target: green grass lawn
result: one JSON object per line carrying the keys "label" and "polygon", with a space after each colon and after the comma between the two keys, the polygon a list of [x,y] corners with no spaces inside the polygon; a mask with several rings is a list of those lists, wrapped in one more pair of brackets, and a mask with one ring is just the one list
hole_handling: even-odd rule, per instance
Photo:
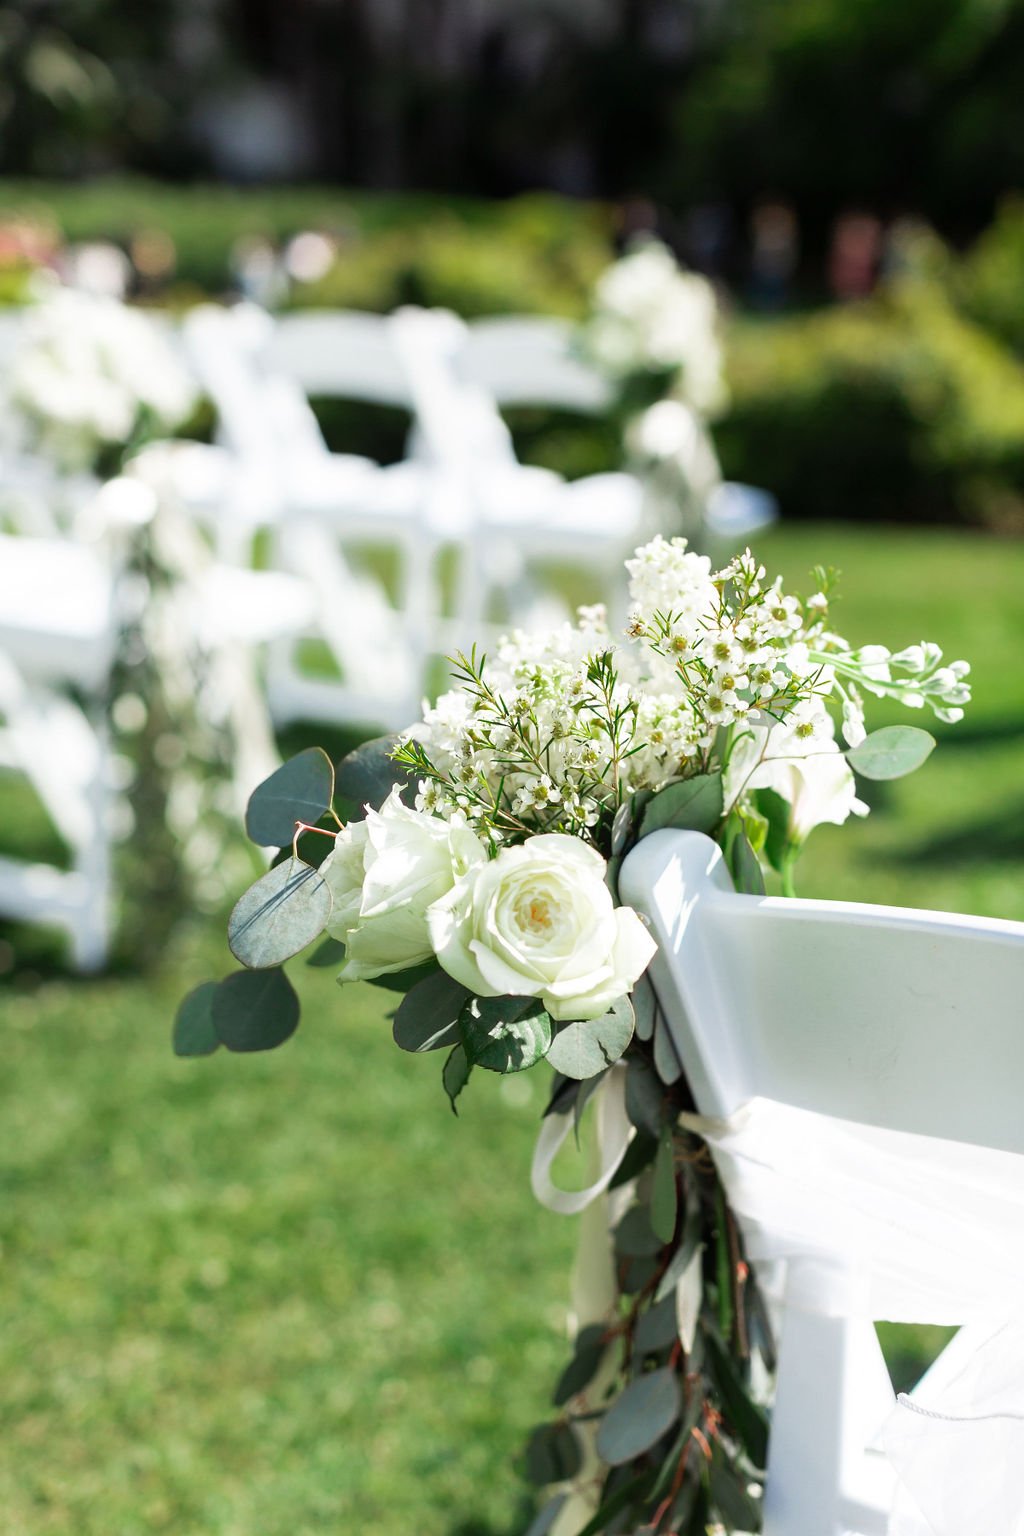
{"label": "green grass lawn", "polygon": [[[476,1079],[455,1122],[440,1089],[436,1056],[418,1062],[395,1051],[385,1019],[386,994],[368,987],[338,993],[327,974],[292,967],[307,1006],[297,1038],[268,1058],[177,1061],[170,1055],[169,1024],[185,988],[229,966],[219,934],[194,928],[171,936],[160,974],[79,982],[28,961],[34,943],[4,929],[3,1042],[0,1229],[4,1327],[0,1328],[0,1526],[20,1536],[319,1536],[519,1536],[528,1521],[513,1458],[527,1429],[545,1414],[549,1388],[565,1354],[561,1335],[575,1225],[534,1206],[527,1170],[545,1085],[542,1072],[506,1082]],[[801,527],[773,533],[762,553],[796,582],[819,559],[843,567],[845,596],[835,624],[855,640],[937,640],[974,663],[977,703],[918,776],[884,790],[868,786],[875,808],[867,823],[817,832],[801,873],[804,892],[1024,917],[1024,546],[929,532]],[[7,847],[31,831],[26,807],[0,786],[0,831]],[[904,1332],[894,1342],[909,1373],[919,1341]]]}

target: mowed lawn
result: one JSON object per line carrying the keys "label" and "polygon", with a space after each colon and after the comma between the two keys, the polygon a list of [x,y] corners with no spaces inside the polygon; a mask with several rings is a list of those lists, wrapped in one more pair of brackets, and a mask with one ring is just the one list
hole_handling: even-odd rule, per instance
{"label": "mowed lawn", "polygon": [[[266,1058],[175,1061],[168,1040],[175,1003],[191,984],[230,967],[219,933],[195,928],[170,936],[161,973],[86,982],[26,968],[20,934],[0,996],[4,1028],[0,1146],[0,1423],[0,1527],[16,1536],[222,1536],[519,1536],[528,1522],[514,1456],[528,1428],[545,1415],[550,1386],[565,1354],[561,1334],[575,1226],[536,1207],[529,1192],[528,1161],[546,1086],[543,1071],[505,1082],[477,1075],[454,1121],[438,1083],[439,1058],[413,1059],[396,1052],[384,1016],[388,995],[368,987],[339,992],[327,974],[292,966],[306,1009],[295,1040]],[[856,641],[934,638],[974,663],[977,700],[961,727],[940,728],[940,750],[916,778],[866,791],[875,808],[867,822],[815,834],[799,880],[803,891],[1024,918],[1024,546],[948,533],[809,527],[781,530],[763,541],[763,558],[798,585],[815,561],[832,562],[846,573],[834,623]],[[0,783],[0,832],[8,845],[24,838],[18,804]],[[901,1334],[905,1370],[915,1341]]]}

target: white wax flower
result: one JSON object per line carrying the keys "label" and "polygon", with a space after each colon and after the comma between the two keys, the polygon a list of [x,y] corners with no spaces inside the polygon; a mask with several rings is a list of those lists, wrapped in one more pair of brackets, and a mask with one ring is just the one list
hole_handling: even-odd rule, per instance
{"label": "white wax flower", "polygon": [[651,960],[656,946],[635,911],[615,906],[605,881],[606,861],[578,838],[558,833],[537,835],[519,846],[502,849],[492,861],[480,866],[431,909],[428,918],[434,949],[443,968],[477,996],[537,996],[555,1020],[597,1019],[617,998],[629,993]]}
{"label": "white wax flower", "polygon": [[456,820],[448,821],[404,806],[396,788],[379,811],[369,811],[364,822],[350,823],[336,838],[335,847],[320,869],[332,893],[333,907],[328,932],[346,945],[346,956],[338,977],[339,981],[364,980],[405,969],[432,958],[433,951],[427,923],[427,910],[476,864],[486,861],[486,849],[473,832]]}
{"label": "white wax flower", "polygon": [[810,700],[797,706],[782,722],[746,727],[732,754],[724,781],[727,805],[762,788],[775,790],[791,807],[789,834],[796,843],[801,843],[815,827],[823,823],[843,824],[851,814],[866,815],[869,808],[857,798],[854,777],[834,738],[834,725],[820,700]]}

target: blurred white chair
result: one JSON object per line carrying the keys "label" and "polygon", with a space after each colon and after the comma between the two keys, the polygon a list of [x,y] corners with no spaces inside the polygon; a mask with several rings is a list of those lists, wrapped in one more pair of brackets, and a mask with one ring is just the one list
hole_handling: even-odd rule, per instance
{"label": "blurred white chair", "polygon": [[[621,898],[648,916],[659,947],[650,972],[663,1016],[656,1026],[690,1083],[710,1145],[760,1274],[771,1261],[786,1261],[783,1318],[765,1504],[765,1536],[884,1536],[893,1501],[893,1475],[874,1438],[895,1405],[872,1319],[957,1323],[1019,1313],[1024,1280],[1024,1128],[1019,1089],[1024,1079],[1024,924],[859,904],[736,895],[718,846],[698,833],[662,831],[643,840],[622,866]],[[966,1330],[950,1346],[961,1365],[971,1339]],[[953,1465],[948,1476],[970,1483],[970,1469]],[[943,1375],[942,1357],[917,1393]],[[891,1529],[932,1531],[926,1522]]]}
{"label": "blurred white chair", "polygon": [[[561,409],[592,415],[605,414],[614,403],[614,392],[607,379],[582,356],[578,341],[578,329],[570,322],[553,317],[508,316],[470,322],[460,361],[466,378],[485,387],[500,407],[525,405]],[[692,531],[694,545],[717,560],[726,558],[737,547],[754,537],[778,519],[777,503],[769,493],[734,482],[719,483],[704,500],[698,524]],[[655,497],[657,504],[648,514],[656,522],[663,521],[667,503]],[[672,527],[651,527],[649,531],[673,532]]]}
{"label": "blurred white chair", "polygon": [[[224,469],[231,524],[242,536],[216,542],[222,556],[247,564],[254,533],[262,528],[269,533],[269,557],[274,567],[307,582],[317,601],[311,637],[325,642],[339,677],[313,676],[304,659],[306,643],[301,635],[274,643],[268,673],[271,707],[278,725],[298,718],[397,724],[418,712],[436,616],[435,554],[430,508],[437,478],[413,462],[383,468],[362,457],[330,453],[307,400],[307,392],[409,404],[409,389],[385,322],[378,317],[337,314],[289,317],[278,323],[252,305],[228,311],[209,306],[193,312],[186,324],[185,341],[200,379],[217,408],[221,443],[229,454]],[[394,602],[374,569],[374,550],[396,565]]]}
{"label": "blurred white chair", "polygon": [[[69,934],[73,964],[83,972],[101,968],[107,955],[111,901],[111,765],[104,714],[104,695],[117,644],[119,622],[113,570],[100,549],[69,541],[0,535],[0,717],[0,764],[25,775],[70,853],[70,869],[0,858],[0,911],[23,921],[54,923]],[[67,692],[74,689],[82,702],[74,702]]]}

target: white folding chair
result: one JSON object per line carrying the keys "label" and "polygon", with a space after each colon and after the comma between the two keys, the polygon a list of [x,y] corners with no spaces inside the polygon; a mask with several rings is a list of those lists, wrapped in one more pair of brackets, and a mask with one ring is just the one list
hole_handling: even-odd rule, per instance
{"label": "white folding chair", "polygon": [[[70,852],[70,869],[0,858],[0,911],[24,921],[54,923],[69,934],[73,964],[82,971],[101,969],[107,954],[111,899],[111,822],[113,799],[103,697],[117,643],[118,618],[113,571],[99,549],[70,541],[0,535],[0,746],[0,764],[26,776]],[[75,690],[83,703],[74,702],[67,690]]]}
{"label": "white folding chair", "polygon": [[[945,1190],[928,1173],[931,1154],[969,1158],[1024,1153],[1020,1092],[1024,1076],[1024,924],[862,904],[748,896],[735,894],[719,847],[698,833],[661,831],[642,841],[622,866],[621,897],[649,917],[659,948],[650,970],[668,1033],[702,1115],[735,1127],[752,1106],[763,1106],[763,1165],[771,1165],[787,1118],[811,1112],[862,1136],[865,1158],[893,1142],[906,1162],[909,1218],[915,1220],[920,1193],[922,1242],[935,1239],[941,1257]],[[810,1250],[789,1257],[766,1490],[765,1536],[881,1536],[893,1498],[891,1469],[870,1443],[893,1406],[893,1394],[868,1310],[874,1279],[908,1233],[879,1221],[872,1253],[859,1249],[858,1227],[843,1231],[843,1207],[829,1209],[828,1192],[811,1208],[816,1142],[790,1148],[789,1218],[810,1228]],[[710,1140],[721,1168],[729,1156],[727,1134]],[[751,1241],[764,1241],[748,1209],[739,1217]],[[998,1230],[987,1234],[997,1262],[1002,1235]],[[1011,1274],[1008,1293],[1017,1296],[1020,1281]],[[914,1274],[904,1278],[913,1298]]]}

